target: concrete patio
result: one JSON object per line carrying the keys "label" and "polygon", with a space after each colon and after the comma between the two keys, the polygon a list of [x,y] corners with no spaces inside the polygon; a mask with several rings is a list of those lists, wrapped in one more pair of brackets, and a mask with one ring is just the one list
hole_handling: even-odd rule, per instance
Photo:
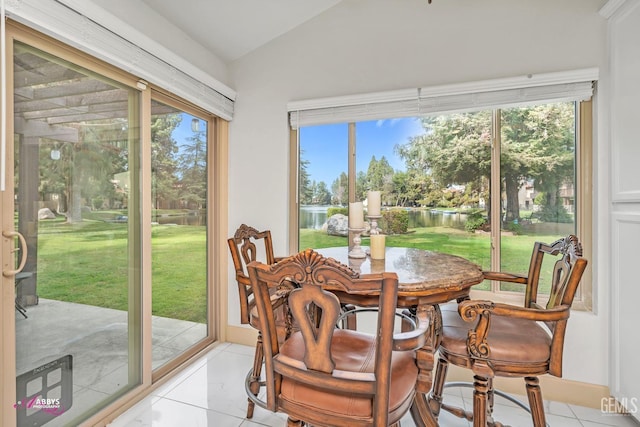
{"label": "concrete patio", "polygon": [[[129,388],[129,347],[127,313],[123,311],[53,300],[40,299],[39,304],[27,307],[27,319],[16,310],[16,330],[17,342],[16,359],[18,375],[28,372],[67,355],[73,356],[72,369],[73,382],[72,405],[68,411],[46,423],[46,427],[68,425],[75,418],[103,401],[107,400]],[[157,368],[173,358],[198,341],[206,336],[206,324],[153,316],[152,323],[153,369]],[[42,379],[27,384],[27,396],[40,390]],[[58,398],[57,391],[47,397]],[[27,409],[27,417],[36,411]]]}

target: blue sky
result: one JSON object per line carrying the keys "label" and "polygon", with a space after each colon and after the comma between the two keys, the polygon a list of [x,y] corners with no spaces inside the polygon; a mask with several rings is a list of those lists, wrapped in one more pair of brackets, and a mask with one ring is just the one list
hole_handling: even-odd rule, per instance
{"label": "blue sky", "polygon": [[172,131],[172,136],[178,144],[179,148],[180,146],[191,143],[186,139],[193,137],[194,133],[192,129],[192,119],[196,118],[199,122],[199,129],[206,132],[207,122],[203,120],[182,111],[181,116],[181,121],[177,127]]}
{"label": "blue sky", "polygon": [[[307,169],[311,180],[318,182],[324,181],[330,189],[332,183],[342,171],[347,172],[348,152],[348,124],[341,124],[325,125],[301,128],[300,135],[300,145],[302,152],[302,158],[309,161]],[[394,154],[394,147],[399,144],[405,144],[410,137],[425,133],[418,118],[401,118],[362,122],[356,123],[356,144],[357,148],[356,167],[358,171],[366,171],[373,155],[378,161],[383,155],[395,170],[405,170],[403,161]]]}

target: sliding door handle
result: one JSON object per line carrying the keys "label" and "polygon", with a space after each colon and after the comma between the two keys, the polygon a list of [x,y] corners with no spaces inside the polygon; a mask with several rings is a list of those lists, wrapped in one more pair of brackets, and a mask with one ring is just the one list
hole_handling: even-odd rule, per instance
{"label": "sliding door handle", "polygon": [[20,247],[12,249],[11,252],[21,251],[21,256],[19,265],[17,269],[13,270],[3,270],[2,274],[6,277],[10,277],[14,276],[23,269],[27,260],[27,246],[25,238],[19,232],[13,231],[3,231],[2,234],[4,238],[11,239],[17,236],[20,243]]}

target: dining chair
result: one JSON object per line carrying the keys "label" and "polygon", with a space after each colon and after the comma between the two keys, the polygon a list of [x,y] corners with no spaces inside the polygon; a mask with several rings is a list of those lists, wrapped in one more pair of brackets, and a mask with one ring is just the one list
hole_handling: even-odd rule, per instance
{"label": "dining chair", "polygon": [[[414,350],[423,346],[429,333],[426,309],[417,313],[418,325],[413,331],[394,335],[394,330],[398,285],[397,274],[388,272],[362,275],[331,258],[326,258],[311,248],[272,265],[253,262],[249,264],[249,274],[254,291],[264,342],[267,409],[288,414],[288,426],[399,426],[399,421],[412,405],[418,373]],[[336,293],[378,297],[377,325],[376,334],[336,327],[342,312],[341,305]],[[288,296],[286,306],[298,328],[283,343],[279,342],[270,296],[274,290]]]}
{"label": "dining chair", "polygon": [[[257,397],[262,386],[261,373],[263,362],[263,341],[259,325],[258,313],[255,307],[255,299],[248,274],[247,265],[251,262],[260,259],[267,264],[274,264],[279,258],[275,257],[273,247],[271,234],[270,230],[260,231],[243,223],[235,232],[233,237],[228,239],[228,244],[233,262],[238,290],[240,306],[240,318],[241,324],[249,324],[258,331],[253,365],[246,379],[246,385],[247,393]],[[286,318],[279,316],[278,321],[279,331],[282,336],[287,334]],[[247,418],[252,418],[256,401],[248,398]],[[272,303],[277,307],[283,302],[280,298],[274,296]]]}
{"label": "dining chair", "polygon": [[[429,396],[429,404],[434,415],[438,416],[442,409],[473,422],[474,426],[496,425],[493,416],[494,389],[493,384],[494,377],[523,377],[534,427],[546,426],[542,395],[538,376],[546,374],[561,377],[564,340],[571,307],[578,284],[587,265],[587,260],[582,257],[582,248],[576,236],[570,235],[551,244],[535,243],[527,276],[505,273],[485,272],[486,280],[496,280],[526,285],[523,307],[486,300],[466,300],[456,304],[441,305],[442,321],[441,340],[432,391]],[[442,396],[449,364],[470,369],[474,376],[473,413],[443,403]],[[539,282],[544,257],[554,256],[550,274],[551,278],[548,301],[544,306],[537,301],[541,293]]]}

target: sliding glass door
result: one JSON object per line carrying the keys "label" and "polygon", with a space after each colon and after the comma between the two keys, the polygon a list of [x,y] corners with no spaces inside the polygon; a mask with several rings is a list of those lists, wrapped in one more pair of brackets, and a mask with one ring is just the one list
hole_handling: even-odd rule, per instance
{"label": "sliding glass door", "polygon": [[217,317],[213,309],[216,283],[223,283],[225,257],[215,256],[214,243],[226,225],[226,216],[215,209],[226,193],[225,173],[227,122],[157,86],[31,30],[10,22],[4,40],[7,56],[6,90],[0,113],[6,122],[0,152],[1,293],[0,313],[0,426],[71,426],[104,422],[115,410],[137,398],[158,379],[176,369],[214,342]]}
{"label": "sliding glass door", "polygon": [[98,422],[119,406],[133,400],[159,379],[214,342],[212,275],[222,277],[212,252],[215,235],[210,226],[221,220],[214,207],[220,188],[214,193],[212,161],[220,159],[216,138],[226,138],[224,121],[139,79],[33,32],[12,28],[7,37],[8,68],[6,146],[0,145],[5,173],[0,186],[2,293],[0,308],[0,426],[64,426]]}
{"label": "sliding glass door", "polygon": [[8,173],[2,212],[4,250],[14,251],[15,264],[3,263],[5,282],[13,280],[15,288],[15,360],[16,382],[15,411],[18,426],[56,425],[75,425],[92,413],[141,383],[141,347],[140,200],[140,92],[116,81],[23,43],[15,42],[13,54],[14,139],[7,144],[8,166],[14,173]]}

